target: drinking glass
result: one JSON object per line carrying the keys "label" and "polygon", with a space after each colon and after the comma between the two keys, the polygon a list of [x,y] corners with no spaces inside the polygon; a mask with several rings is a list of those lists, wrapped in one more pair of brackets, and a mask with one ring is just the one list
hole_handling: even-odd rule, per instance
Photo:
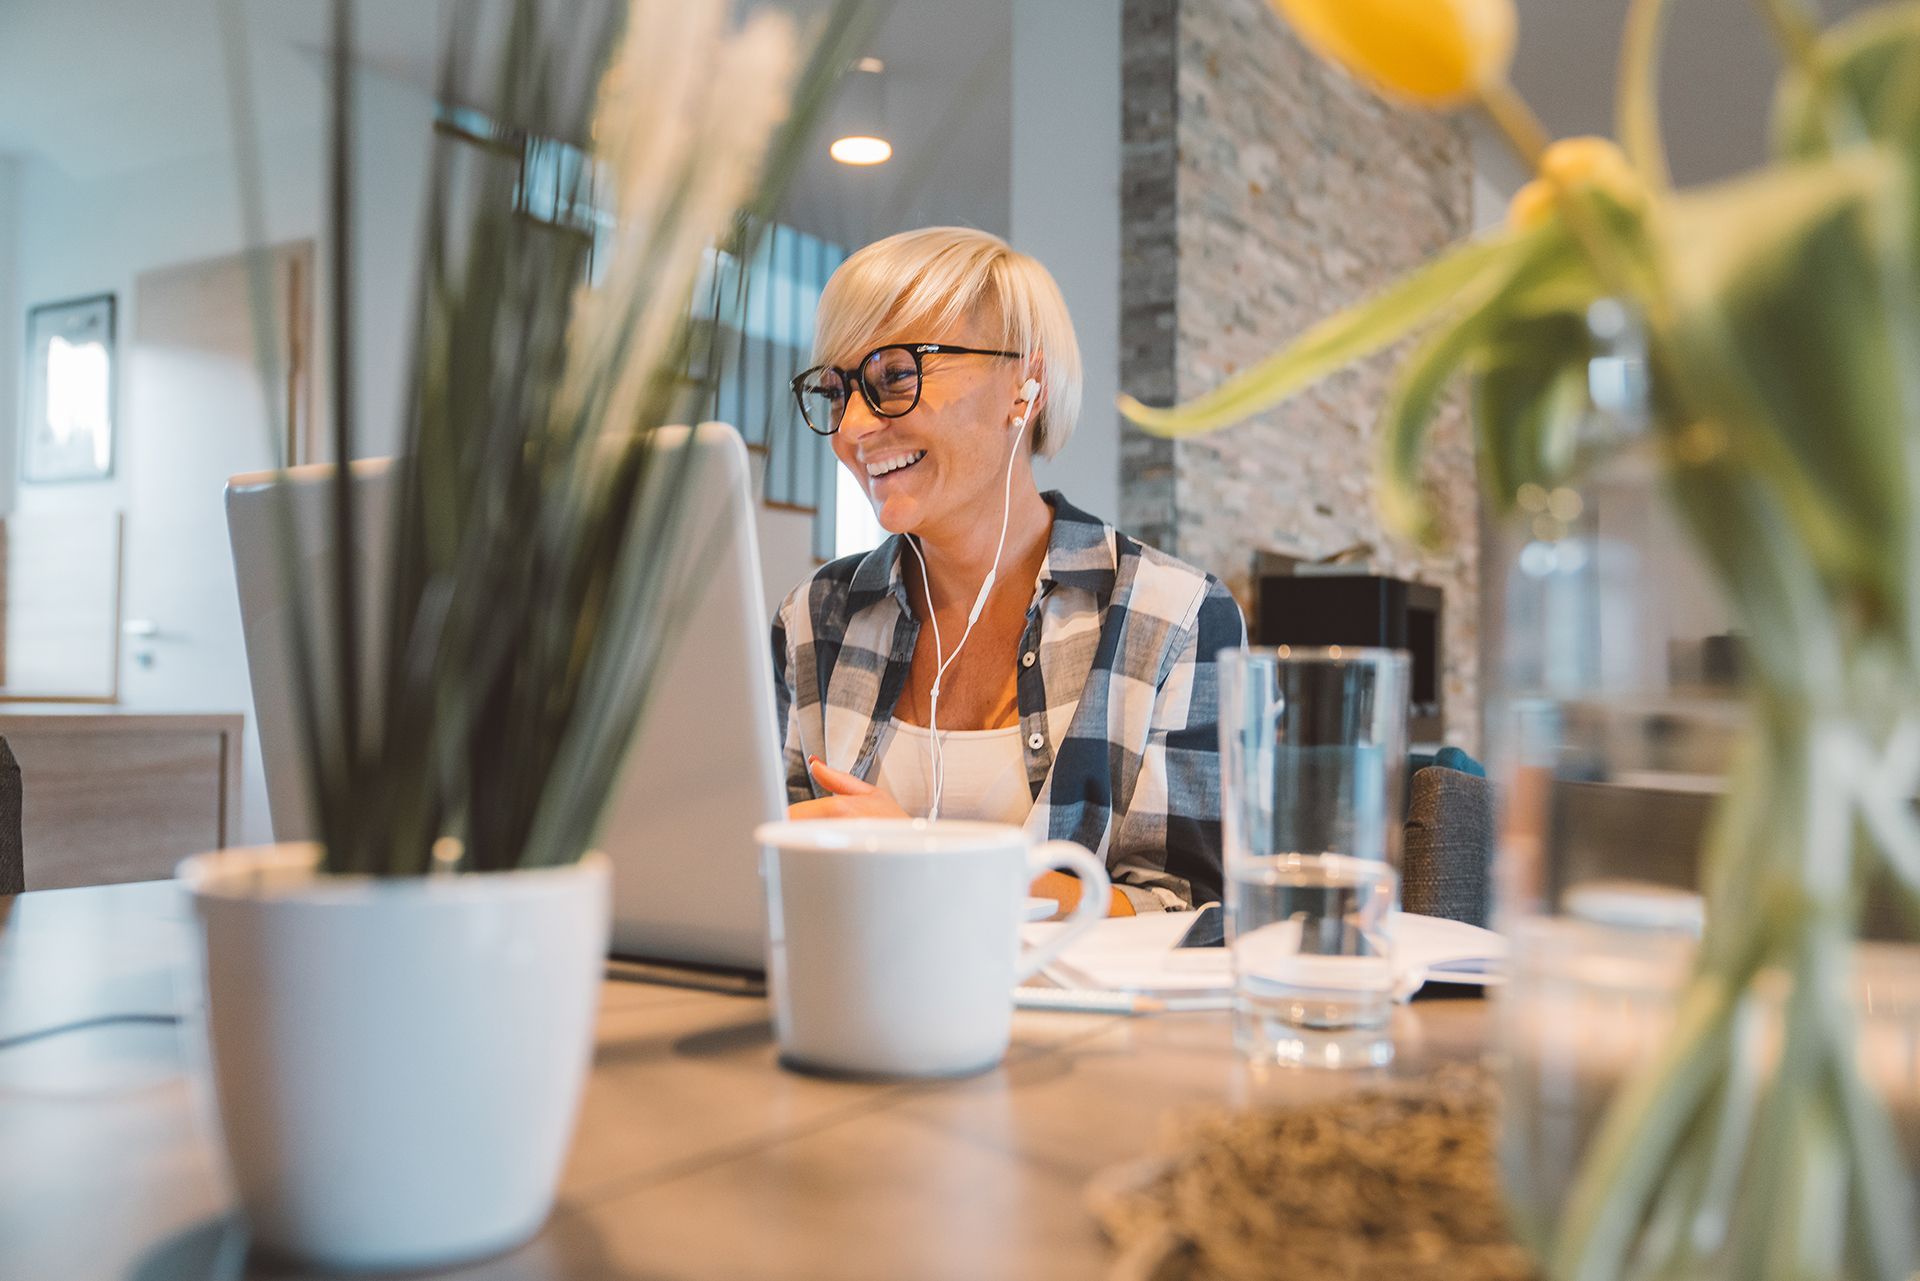
{"label": "drinking glass", "polygon": [[1349,647],[1230,650],[1222,654],[1220,714],[1223,830],[1228,939],[1235,977],[1235,1041],[1251,1058],[1323,1067],[1378,1066],[1391,1060],[1393,1047],[1386,1030],[1395,985],[1390,924],[1397,899],[1401,823],[1403,819],[1410,664],[1405,652]]}

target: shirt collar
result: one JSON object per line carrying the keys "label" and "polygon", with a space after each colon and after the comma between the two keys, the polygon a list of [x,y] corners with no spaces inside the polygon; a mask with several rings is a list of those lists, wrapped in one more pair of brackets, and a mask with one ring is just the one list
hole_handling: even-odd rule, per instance
{"label": "shirt collar", "polygon": [[1040,582],[1085,590],[1104,602],[1112,593],[1116,576],[1115,531],[1098,518],[1073,506],[1057,491],[1047,491],[1042,496],[1055,511],[1047,555],[1040,571]]}
{"label": "shirt collar", "polygon": [[901,610],[911,612],[900,562],[904,549],[902,535],[895,534],[889,536],[863,557],[856,567],[849,589],[849,608],[857,610],[890,594],[895,597]]}
{"label": "shirt collar", "polygon": [[[1114,531],[1098,518],[1070,505],[1058,491],[1046,491],[1041,496],[1054,510],[1047,553],[1038,577],[1042,585],[1059,585],[1087,591],[1104,602],[1112,594],[1116,573]],[[851,581],[849,607],[859,609],[887,595],[893,595],[903,610],[911,610],[901,566],[904,549],[903,535],[890,535],[859,561]]]}

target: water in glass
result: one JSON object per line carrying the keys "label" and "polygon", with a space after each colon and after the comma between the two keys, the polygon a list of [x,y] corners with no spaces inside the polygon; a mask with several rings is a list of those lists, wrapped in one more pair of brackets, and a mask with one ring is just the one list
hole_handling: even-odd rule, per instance
{"label": "water in glass", "polygon": [[1236,978],[1235,1041],[1247,1054],[1280,1062],[1329,1067],[1376,1066],[1391,1061],[1392,1043],[1385,1030],[1391,1008],[1394,978],[1388,925],[1394,898],[1394,872],[1380,861],[1333,854],[1293,854],[1236,860],[1228,869],[1229,936]]}

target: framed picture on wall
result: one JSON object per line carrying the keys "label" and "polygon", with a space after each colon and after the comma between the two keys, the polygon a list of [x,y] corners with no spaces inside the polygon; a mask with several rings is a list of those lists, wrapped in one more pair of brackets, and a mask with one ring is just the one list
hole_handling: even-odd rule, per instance
{"label": "framed picture on wall", "polygon": [[35,483],[100,480],[111,476],[114,450],[115,382],[115,298],[110,294],[34,306],[27,314],[25,402],[21,450],[20,481]]}

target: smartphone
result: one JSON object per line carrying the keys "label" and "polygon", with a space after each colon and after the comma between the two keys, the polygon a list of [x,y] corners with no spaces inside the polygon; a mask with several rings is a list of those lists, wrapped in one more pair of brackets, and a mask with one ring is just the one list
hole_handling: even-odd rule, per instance
{"label": "smartphone", "polygon": [[1223,910],[1219,903],[1209,903],[1201,909],[1188,929],[1178,942],[1176,948],[1225,947]]}

